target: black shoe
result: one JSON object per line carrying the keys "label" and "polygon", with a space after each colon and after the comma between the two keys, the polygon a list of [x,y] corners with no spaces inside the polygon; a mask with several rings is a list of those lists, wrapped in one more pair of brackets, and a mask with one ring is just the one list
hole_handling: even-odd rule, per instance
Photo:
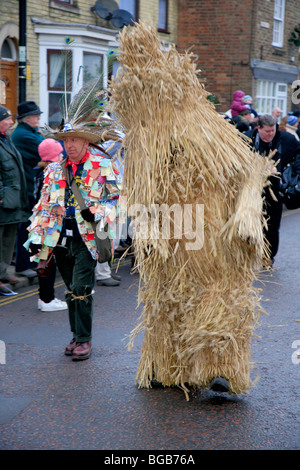
{"label": "black shoe", "polygon": [[119,281],[121,281],[121,276],[118,275],[112,272],[111,273],[111,277],[116,280]]}
{"label": "black shoe", "polygon": [[268,259],[265,258],[263,261],[263,269],[270,270],[274,269],[274,268],[273,264],[274,265],[275,260],[274,258]]}
{"label": "black shoe", "polygon": [[226,393],[224,392],[229,392],[230,389],[228,380],[222,377],[217,377],[213,379],[210,384],[210,390],[217,392],[221,392]]}
{"label": "black shoe", "polygon": [[118,286],[120,283],[120,281],[116,280],[111,277],[103,280],[98,280],[96,281],[98,286]]}
{"label": "black shoe", "polygon": [[161,382],[160,382],[153,378],[151,381],[151,387],[156,388],[164,388],[164,387]]}

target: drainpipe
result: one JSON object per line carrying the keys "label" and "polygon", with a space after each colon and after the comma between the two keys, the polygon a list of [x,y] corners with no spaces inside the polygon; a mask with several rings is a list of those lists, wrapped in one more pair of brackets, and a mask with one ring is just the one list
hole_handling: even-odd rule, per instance
{"label": "drainpipe", "polygon": [[19,102],[26,101],[26,16],[27,18],[26,9],[26,0],[19,0]]}

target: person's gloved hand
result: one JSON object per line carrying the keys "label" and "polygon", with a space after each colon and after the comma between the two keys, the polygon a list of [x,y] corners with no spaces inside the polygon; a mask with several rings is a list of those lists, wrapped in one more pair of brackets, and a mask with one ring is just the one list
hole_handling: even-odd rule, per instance
{"label": "person's gloved hand", "polygon": [[35,244],[31,243],[29,248],[29,252],[30,251],[32,255],[35,255],[41,250],[42,246],[41,244]]}
{"label": "person's gloved hand", "polygon": [[92,214],[90,210],[88,208],[83,210],[82,209],[81,214],[84,220],[86,220],[88,222],[94,222],[94,214]]}

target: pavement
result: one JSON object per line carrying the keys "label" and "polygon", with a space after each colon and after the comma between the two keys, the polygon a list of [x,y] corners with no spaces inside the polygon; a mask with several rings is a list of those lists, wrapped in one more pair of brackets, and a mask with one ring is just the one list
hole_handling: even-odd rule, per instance
{"label": "pavement", "polygon": [[18,292],[18,290],[22,289],[38,284],[38,278],[37,274],[36,276],[32,278],[28,278],[24,276],[18,275],[15,271],[15,267],[12,265],[8,267],[7,271],[10,277],[11,275],[16,276],[19,278],[19,282],[13,284],[5,283],[4,284],[10,289],[15,292]]}

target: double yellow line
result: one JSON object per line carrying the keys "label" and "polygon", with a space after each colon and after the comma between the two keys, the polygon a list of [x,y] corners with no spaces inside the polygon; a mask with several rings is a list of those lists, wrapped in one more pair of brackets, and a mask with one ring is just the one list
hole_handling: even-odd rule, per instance
{"label": "double yellow line", "polygon": [[[39,290],[38,286],[37,288],[32,289],[20,294],[10,296],[6,296],[1,299],[0,300],[0,307],[7,305],[19,300],[22,300],[35,295],[38,295]],[[120,266],[128,265],[131,264],[131,260],[124,260],[120,261]],[[65,281],[61,280],[56,283],[55,283],[54,287],[56,288],[61,286],[64,285],[64,282]],[[119,264],[117,260],[113,262],[112,269],[116,269],[117,265]]]}
{"label": "double yellow line", "polygon": [[[36,289],[32,289],[20,294],[10,296],[6,296],[1,300],[0,301],[0,307],[1,307],[19,300],[23,300],[24,299],[32,296],[38,294],[39,290],[39,288],[34,288]],[[62,281],[58,281],[60,282],[55,283],[55,287],[59,287],[65,284],[64,283],[63,281]]]}

